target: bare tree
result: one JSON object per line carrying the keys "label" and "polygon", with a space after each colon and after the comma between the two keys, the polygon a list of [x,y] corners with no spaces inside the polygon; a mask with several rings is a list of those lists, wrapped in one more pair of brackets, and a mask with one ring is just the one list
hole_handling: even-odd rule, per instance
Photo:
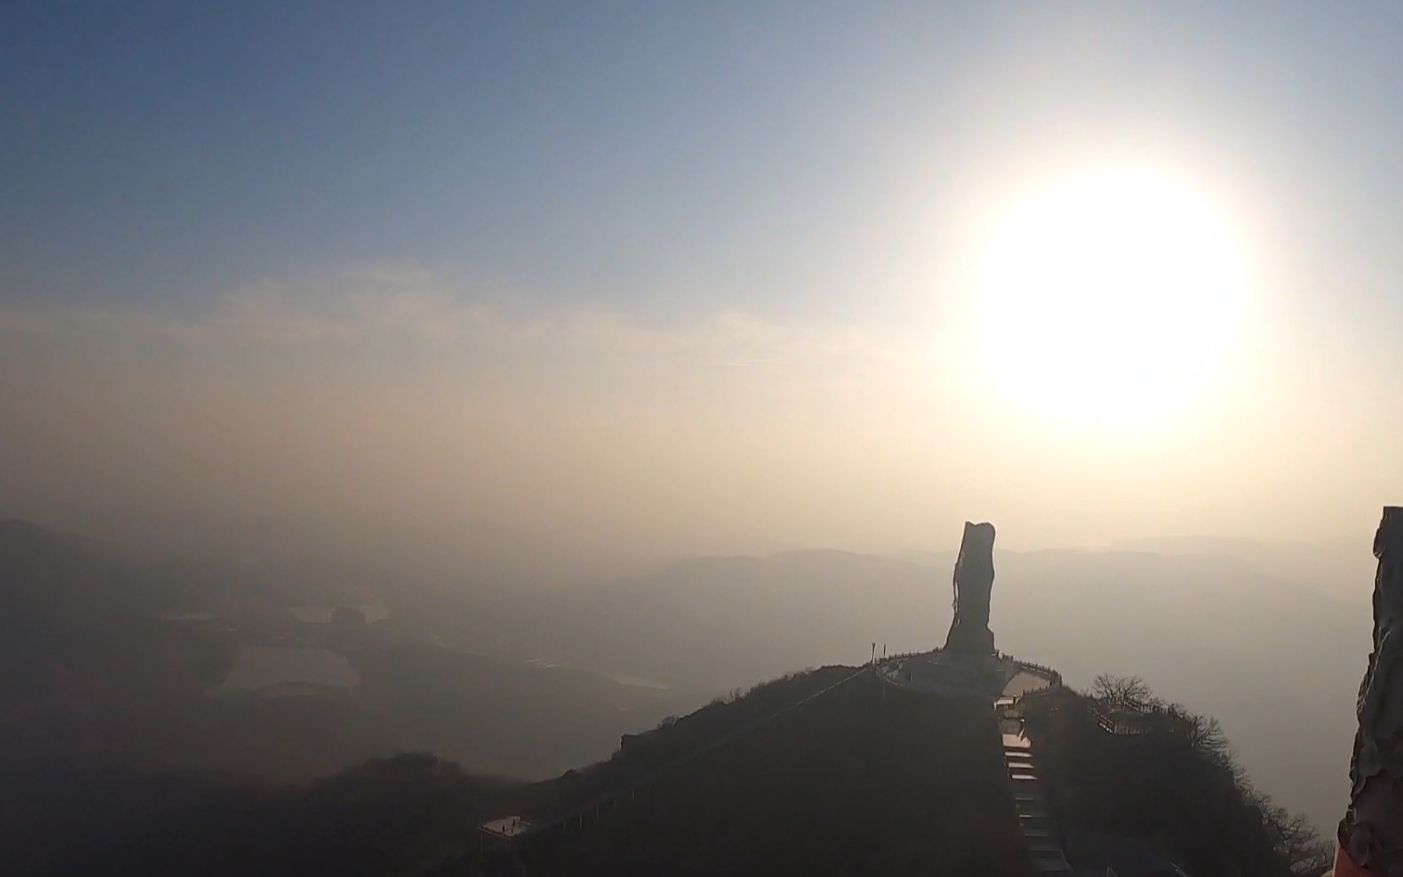
{"label": "bare tree", "polygon": [[1126,677],[1107,674],[1101,674],[1096,677],[1093,684],[1093,696],[1107,706],[1142,711],[1158,703],[1148,685],[1138,677]]}

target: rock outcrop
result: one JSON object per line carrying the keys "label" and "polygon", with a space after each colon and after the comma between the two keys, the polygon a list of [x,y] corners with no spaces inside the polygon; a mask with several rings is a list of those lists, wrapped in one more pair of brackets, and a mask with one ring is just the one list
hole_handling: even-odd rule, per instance
{"label": "rock outcrop", "polygon": [[[1357,707],[1358,726],[1350,768],[1352,784],[1350,805],[1340,826],[1339,841],[1344,852],[1369,874],[1390,875],[1403,874],[1403,507],[1386,507],[1372,547],[1378,562],[1373,598],[1374,617],[1372,650],[1360,690]],[[1339,862],[1335,874],[1349,873]]]}
{"label": "rock outcrop", "polygon": [[996,531],[991,523],[965,523],[961,546],[954,572],[954,615],[944,648],[950,652],[983,655],[994,654],[994,637],[989,627],[990,602],[994,573],[992,554]]}

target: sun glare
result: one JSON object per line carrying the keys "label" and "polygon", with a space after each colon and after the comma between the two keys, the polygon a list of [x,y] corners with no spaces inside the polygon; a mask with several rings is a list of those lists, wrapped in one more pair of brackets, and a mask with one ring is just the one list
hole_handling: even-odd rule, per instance
{"label": "sun glare", "polygon": [[1233,221],[1209,199],[1170,176],[1138,170],[1116,170],[1073,175],[1015,202],[997,221],[981,255],[977,282],[985,351],[997,380],[1012,398],[1055,419],[1086,426],[1134,423],[1179,411],[1203,392],[1225,368],[1240,330],[1247,289],[1244,247]]}

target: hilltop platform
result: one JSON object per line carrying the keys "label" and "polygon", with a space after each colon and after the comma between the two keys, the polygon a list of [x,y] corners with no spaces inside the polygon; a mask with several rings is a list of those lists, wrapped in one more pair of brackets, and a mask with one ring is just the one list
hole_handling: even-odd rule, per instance
{"label": "hilltop platform", "polygon": [[1058,685],[1062,681],[1056,671],[1000,653],[977,655],[937,650],[891,660],[878,668],[878,673],[886,682],[909,690],[940,696],[977,696],[997,700],[1007,699],[1011,701],[1031,693]]}

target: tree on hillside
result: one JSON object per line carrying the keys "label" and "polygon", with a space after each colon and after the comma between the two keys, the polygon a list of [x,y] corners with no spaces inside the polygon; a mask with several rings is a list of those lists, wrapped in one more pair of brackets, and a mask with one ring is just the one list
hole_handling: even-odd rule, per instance
{"label": "tree on hillside", "polygon": [[1140,677],[1103,674],[1096,677],[1093,683],[1092,696],[1098,701],[1112,707],[1136,710],[1143,710],[1159,703],[1148,686]]}
{"label": "tree on hillside", "polygon": [[[1304,819],[1284,811],[1251,787],[1218,722],[1156,697],[1142,679],[1104,675],[1096,679],[1091,697],[1064,690],[1028,703],[1027,720],[1058,815],[1069,833],[1110,836],[1138,843],[1174,859],[1194,874],[1251,874],[1266,877],[1317,876],[1329,866],[1329,847]],[[1100,720],[1107,712],[1137,713],[1144,721],[1120,721],[1108,732]]]}

